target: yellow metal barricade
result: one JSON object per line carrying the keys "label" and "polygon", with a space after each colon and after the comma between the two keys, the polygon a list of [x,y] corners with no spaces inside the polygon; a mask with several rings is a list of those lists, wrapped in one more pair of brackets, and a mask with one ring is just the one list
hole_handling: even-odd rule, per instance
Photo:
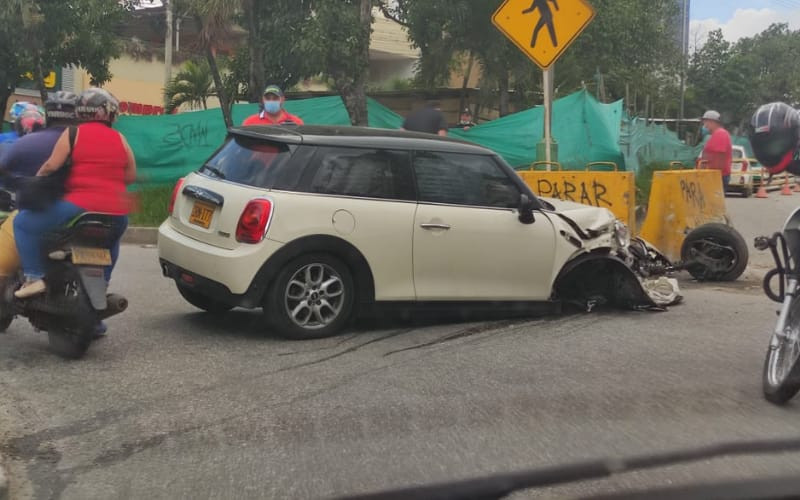
{"label": "yellow metal barricade", "polygon": [[631,227],[635,224],[635,199],[634,176],[633,172],[583,171],[536,171],[530,170],[517,172],[538,196],[554,198],[599,207],[607,208],[613,212],[615,216]]}
{"label": "yellow metal barricade", "polygon": [[528,169],[532,171],[537,171],[537,167],[544,166],[546,167],[545,171],[550,171],[554,170],[561,171],[562,167],[559,162],[551,161],[534,161]]}
{"label": "yellow metal barricade", "polygon": [[701,169],[697,170],[667,171],[654,172],[646,218],[639,234],[666,255],[669,259],[676,261],[680,259],[680,249],[687,234],[693,229],[707,223],[715,222],[726,223],[726,210],[721,175],[718,170]]}
{"label": "yellow metal barricade", "polygon": [[602,166],[606,167],[610,167],[614,172],[618,172],[618,165],[614,162],[597,161],[599,162],[591,162],[586,165],[585,169],[588,173],[594,167]]}

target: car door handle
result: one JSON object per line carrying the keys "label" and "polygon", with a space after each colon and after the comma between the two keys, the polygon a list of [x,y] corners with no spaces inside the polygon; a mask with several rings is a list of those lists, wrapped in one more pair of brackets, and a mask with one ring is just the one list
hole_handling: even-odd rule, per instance
{"label": "car door handle", "polygon": [[438,229],[443,230],[448,230],[452,227],[451,226],[447,224],[437,223],[424,223],[420,224],[421,229],[432,230]]}

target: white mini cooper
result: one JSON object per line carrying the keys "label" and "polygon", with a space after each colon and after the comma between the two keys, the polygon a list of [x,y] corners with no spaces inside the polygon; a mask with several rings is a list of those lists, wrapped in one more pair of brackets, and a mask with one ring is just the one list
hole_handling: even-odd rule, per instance
{"label": "white mini cooper", "polygon": [[263,308],[270,326],[285,337],[303,339],[329,336],[341,331],[355,314],[385,303],[485,305],[512,302],[533,312],[557,312],[563,302],[575,302],[590,307],[601,302],[624,307],[654,307],[640,280],[667,264],[640,240],[631,244],[628,230],[606,209],[537,198],[508,165],[492,151],[464,142],[425,134],[351,127],[253,127],[233,128],[224,143],[200,169],[177,182],[170,205],[170,215],[159,229],[159,257],[164,275],[174,280],[181,295],[194,306],[212,313],[222,313],[234,307]]}

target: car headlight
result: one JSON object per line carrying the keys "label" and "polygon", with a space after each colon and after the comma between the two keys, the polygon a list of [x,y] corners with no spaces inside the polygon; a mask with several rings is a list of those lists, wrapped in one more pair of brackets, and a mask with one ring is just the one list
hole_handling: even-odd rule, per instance
{"label": "car headlight", "polygon": [[623,222],[616,220],[614,226],[614,238],[616,242],[619,246],[623,248],[627,248],[630,244],[631,240],[631,234],[629,229]]}

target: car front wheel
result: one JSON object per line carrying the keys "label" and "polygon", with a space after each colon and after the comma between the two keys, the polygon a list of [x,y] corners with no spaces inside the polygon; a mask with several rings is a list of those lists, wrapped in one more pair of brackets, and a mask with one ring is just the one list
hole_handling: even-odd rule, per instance
{"label": "car front wheel", "polygon": [[352,315],[355,296],[355,289],[351,271],[341,260],[330,255],[322,254],[307,254],[293,260],[284,266],[274,281],[265,300],[264,309],[268,321],[280,335],[290,339],[301,340],[327,337],[339,333],[346,325]]}

